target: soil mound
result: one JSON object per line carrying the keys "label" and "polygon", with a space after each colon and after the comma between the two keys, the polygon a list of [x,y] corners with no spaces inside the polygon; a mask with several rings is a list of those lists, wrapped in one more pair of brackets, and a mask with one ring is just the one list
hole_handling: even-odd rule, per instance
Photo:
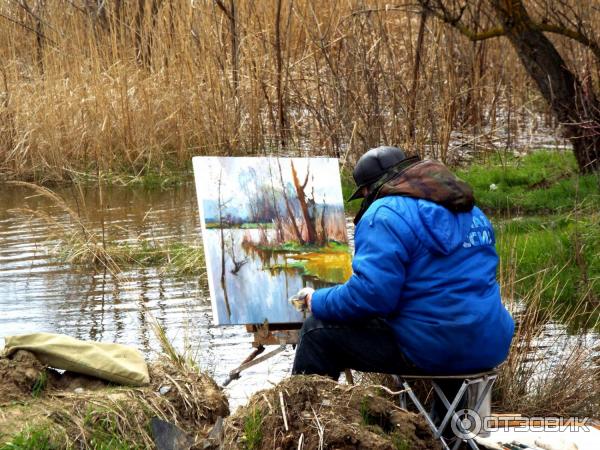
{"label": "soil mound", "polygon": [[229,415],[228,400],[222,390],[210,376],[196,369],[182,365],[174,365],[167,357],[149,366],[151,385],[147,390],[167,401],[171,407],[175,418],[174,423],[180,426],[185,430],[197,430],[200,424],[203,428],[211,428],[219,417],[223,418]]}
{"label": "soil mound", "polygon": [[399,408],[383,390],[377,386],[341,385],[327,378],[311,376],[296,376],[288,379],[271,389],[259,392],[252,397],[247,406],[240,408],[226,423],[224,433],[224,449],[260,449],[264,448],[281,449],[367,449],[390,450],[407,449],[420,450],[440,448],[438,441],[434,439],[425,421],[418,415]]}
{"label": "soil mound", "polygon": [[10,358],[0,357],[0,405],[20,400],[24,397],[30,397],[36,384],[42,382],[45,368],[34,355],[27,351],[19,350]]}
{"label": "soil mound", "polygon": [[71,372],[61,372],[47,367],[39,361],[33,353],[24,350],[20,350],[10,357],[0,356],[0,406],[19,401],[26,401],[34,397],[45,397],[51,395],[72,392],[93,391],[107,388],[110,384],[105,381],[92,377]]}
{"label": "soil mound", "polygon": [[94,378],[66,372],[63,374],[43,366],[31,353],[19,351],[11,358],[0,358],[0,446],[16,439],[20,442],[35,442],[35,447],[56,448],[153,448],[154,444],[150,423],[157,418],[186,431],[191,443],[202,443],[219,417],[226,417],[229,413],[228,402],[222,391],[210,377],[193,367],[166,358],[150,365],[150,385],[142,388],[116,386]]}

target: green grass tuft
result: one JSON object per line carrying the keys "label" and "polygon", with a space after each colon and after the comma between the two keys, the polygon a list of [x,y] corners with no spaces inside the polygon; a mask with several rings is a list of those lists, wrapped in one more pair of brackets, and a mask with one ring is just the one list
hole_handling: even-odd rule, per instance
{"label": "green grass tuft", "polygon": [[391,436],[392,446],[393,444],[394,449],[399,450],[411,450],[412,446],[411,442],[408,440],[402,435],[398,433],[393,433]]}
{"label": "green grass tuft", "polygon": [[8,442],[0,445],[0,450],[57,450],[62,447],[55,444],[52,439],[48,430],[43,428],[29,428],[16,435]]}
{"label": "green grass tuft", "polygon": [[107,408],[106,409],[97,407],[95,408],[89,407],[84,418],[84,425],[89,436],[90,447],[96,450],[132,450],[145,448],[144,446],[125,438],[125,435],[120,428],[118,422],[120,419],[119,414],[112,410]]}
{"label": "green grass tuft", "polygon": [[101,183],[109,185],[141,187],[148,190],[166,189],[181,185],[191,180],[193,176],[192,171],[186,168],[179,167],[175,164],[168,164],[168,167],[162,167],[154,169],[147,166],[142,168],[132,175],[131,168],[125,167],[112,170],[102,171],[98,171],[96,167],[92,167],[87,171],[80,172],[74,171],[70,172],[71,181],[86,184]]}
{"label": "green grass tuft", "polygon": [[244,434],[245,448],[248,450],[255,450],[260,448],[263,436],[262,425],[264,414],[258,407],[254,407],[244,421]]}
{"label": "green grass tuft", "polygon": [[369,399],[365,396],[361,401],[359,409],[359,411],[362,421],[363,424],[368,426],[369,425],[374,425],[375,421],[372,416],[370,412],[370,410],[368,406]]}
{"label": "green grass tuft", "polygon": [[539,282],[539,276],[544,278],[544,291],[539,294],[543,301],[557,301],[566,308],[586,302],[591,305],[596,304],[600,298],[600,215],[597,213],[580,216],[570,215],[554,215],[542,217],[519,217],[509,220],[496,220],[497,248],[502,266],[514,268],[516,278],[514,284],[515,294],[524,298]]}
{"label": "green grass tuft", "polygon": [[48,375],[47,373],[44,369],[40,374],[38,378],[36,380],[32,388],[32,396],[36,398],[40,396],[46,388],[48,380]]}

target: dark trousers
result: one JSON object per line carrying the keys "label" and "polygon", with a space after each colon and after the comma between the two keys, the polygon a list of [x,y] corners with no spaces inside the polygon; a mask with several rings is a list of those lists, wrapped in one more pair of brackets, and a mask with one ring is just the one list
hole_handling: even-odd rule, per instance
{"label": "dark trousers", "polygon": [[353,369],[364,372],[373,372],[393,374],[406,373],[414,370],[414,366],[403,354],[397,344],[391,327],[384,321],[380,319],[373,319],[365,321],[346,323],[325,322],[311,316],[304,323],[300,333],[300,338],[296,351],[293,369],[293,374],[314,374],[328,376],[336,380],[344,369]]}
{"label": "dark trousers", "polygon": [[[360,371],[393,374],[411,374],[420,372],[415,365],[404,355],[398,346],[392,329],[384,320],[378,319],[357,322],[343,323],[325,322],[311,316],[305,321],[301,330],[292,372],[294,374],[313,374],[327,376],[337,380],[344,369],[352,369]],[[446,380],[438,383],[451,402],[463,382],[454,380]],[[432,408],[434,412],[435,422],[440,423],[447,411],[441,401],[433,401]],[[464,407],[464,400],[458,408]]]}

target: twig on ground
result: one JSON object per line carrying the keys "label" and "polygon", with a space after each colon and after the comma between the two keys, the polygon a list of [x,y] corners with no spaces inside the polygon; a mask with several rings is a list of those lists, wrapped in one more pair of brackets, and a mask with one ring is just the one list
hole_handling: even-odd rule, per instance
{"label": "twig on ground", "polygon": [[290,430],[289,429],[286,412],[284,398],[283,399],[283,394],[280,390],[279,395],[280,402],[281,408],[281,410],[284,422],[284,425],[286,432]]}

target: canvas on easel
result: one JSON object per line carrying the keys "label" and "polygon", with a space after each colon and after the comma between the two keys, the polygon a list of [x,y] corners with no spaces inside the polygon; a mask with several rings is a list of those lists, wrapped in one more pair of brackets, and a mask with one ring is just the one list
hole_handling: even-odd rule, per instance
{"label": "canvas on easel", "polygon": [[214,321],[218,324],[290,324],[302,322],[304,316],[288,302],[288,298],[304,286],[319,288],[345,282],[352,273],[338,163],[337,159],[326,158],[228,157],[194,157],[193,163],[208,278]]}

